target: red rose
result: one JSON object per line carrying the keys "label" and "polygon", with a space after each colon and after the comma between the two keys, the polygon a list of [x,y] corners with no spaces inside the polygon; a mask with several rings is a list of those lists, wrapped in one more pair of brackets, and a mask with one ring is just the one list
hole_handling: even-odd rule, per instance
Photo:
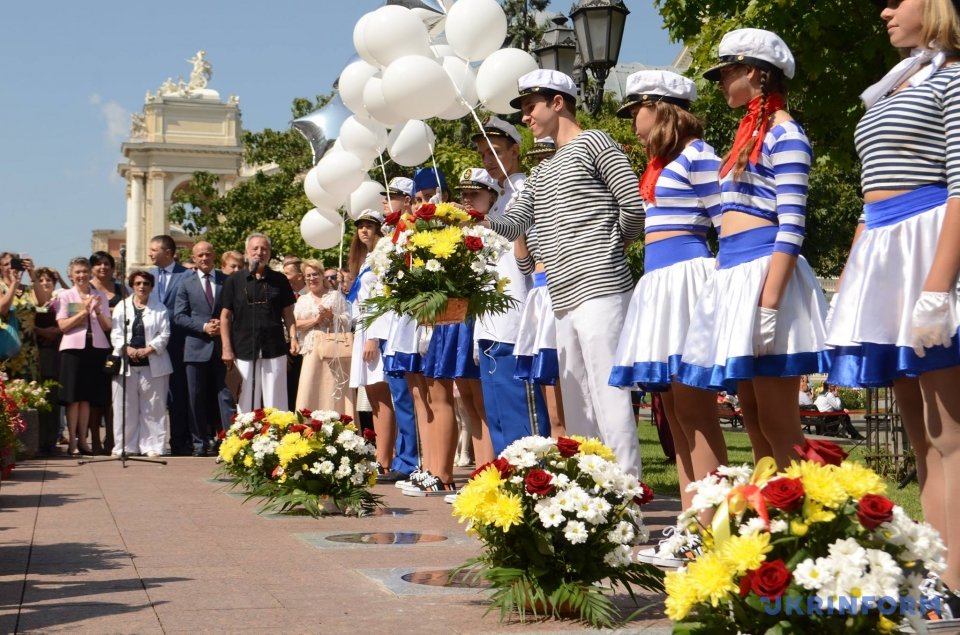
{"label": "red rose", "polygon": [[481,238],[474,236],[466,236],[464,239],[464,243],[467,249],[471,251],[480,251],[483,247],[483,241]]}
{"label": "red rose", "polygon": [[301,433],[303,430],[307,429],[307,426],[302,424],[294,424],[289,427],[289,432]]}
{"label": "red rose", "polygon": [[364,428],[362,432],[364,440],[372,443],[376,438],[376,434],[374,430],[368,428]]}
{"label": "red rose", "polygon": [[400,220],[403,212],[398,210],[391,213],[387,215],[384,219],[384,223],[392,226],[396,226]]}
{"label": "red rose", "polygon": [[639,506],[642,506],[650,502],[654,499],[654,493],[651,487],[645,483],[641,482],[640,484],[641,490],[641,494],[633,498],[633,502]]}
{"label": "red rose", "polygon": [[545,496],[551,494],[554,489],[552,484],[553,476],[541,469],[531,469],[528,473],[524,480],[526,491],[531,494]]}
{"label": "red rose", "polygon": [[425,204],[420,207],[415,213],[416,218],[424,220],[430,220],[434,218],[436,211],[436,206],[433,204]]}
{"label": "red rose", "polygon": [[323,425],[320,421],[312,420],[309,424],[310,428],[315,432],[319,432],[321,429]]}
{"label": "red rose", "polygon": [[251,440],[255,435],[254,431],[250,431],[243,433],[241,436],[242,439],[247,440]]}
{"label": "red rose", "polygon": [[769,482],[761,491],[764,499],[771,506],[777,509],[787,512],[792,512],[799,508],[803,501],[805,493],[801,479],[783,478],[779,478]]}
{"label": "red rose", "polygon": [[254,412],[254,417],[255,421],[259,421],[261,420],[266,416],[264,411],[261,407],[260,409],[256,409]]}
{"label": "red rose", "polygon": [[479,222],[485,220],[485,214],[473,209],[468,209],[467,212],[473,220]]}
{"label": "red rose", "polygon": [[236,420],[238,415],[236,414],[238,413],[234,413],[230,418],[231,423],[234,423]]}
{"label": "red rose", "polygon": [[770,599],[774,599],[781,596],[787,588],[792,578],[792,574],[787,568],[782,560],[777,560],[772,562],[764,562],[759,568],[748,573],[751,577],[751,590],[759,596]]}
{"label": "red rose", "polygon": [[507,477],[513,470],[513,466],[505,459],[499,456],[497,459],[479,466],[471,473],[470,478],[471,479],[475,477],[491,466],[495,467],[500,473],[501,477]]}
{"label": "red rose", "polygon": [[810,440],[806,439],[803,447],[794,444],[794,449],[801,459],[814,462],[823,465],[834,465],[838,466],[847,458],[847,454],[841,447],[834,443],[827,441]]}
{"label": "red rose", "polygon": [[746,598],[749,593],[751,589],[752,583],[754,577],[755,571],[751,570],[746,573],[739,581],[739,594],[741,598]]}
{"label": "red rose", "polygon": [[579,450],[580,442],[567,437],[561,437],[557,439],[557,447],[561,455],[566,458],[574,456]]}
{"label": "red rose", "polygon": [[312,417],[312,413],[309,409],[305,408],[299,411],[299,414],[304,417],[308,419]]}
{"label": "red rose", "polygon": [[871,494],[866,494],[859,500],[857,511],[857,517],[861,524],[870,531],[874,529],[883,523],[891,521],[893,517],[892,510],[895,504],[884,496]]}
{"label": "red rose", "polygon": [[225,439],[226,435],[226,432],[222,429],[217,432],[217,439],[221,441]]}
{"label": "red rose", "polygon": [[346,414],[342,414],[340,417],[340,422],[345,424],[349,424],[353,421],[353,417],[350,417],[352,416]]}
{"label": "red rose", "polygon": [[485,469],[493,464],[492,462],[488,462],[479,466],[470,474],[469,479],[473,479],[484,471]]}

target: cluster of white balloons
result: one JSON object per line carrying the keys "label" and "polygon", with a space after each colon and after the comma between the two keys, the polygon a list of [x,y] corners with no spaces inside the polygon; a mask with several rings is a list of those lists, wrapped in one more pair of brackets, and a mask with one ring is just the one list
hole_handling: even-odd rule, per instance
{"label": "cluster of white balloons", "polygon": [[321,250],[337,245],[344,229],[335,210],[344,204],[352,219],[366,208],[381,209],[383,185],[366,179],[366,174],[385,150],[396,164],[409,167],[420,165],[431,157],[436,138],[424,120],[435,117],[447,120],[458,120],[480,105],[500,115],[515,112],[508,102],[518,96],[517,79],[538,67],[535,57],[520,49],[502,47],[507,34],[507,18],[497,0],[441,0],[447,9],[445,19],[425,18],[424,13],[397,5],[387,5],[361,16],[355,26],[352,39],[359,58],[346,66],[340,74],[338,89],[344,105],[354,114],[342,124],[337,141],[304,179],[305,194],[317,208],[307,213],[300,226],[305,242]]}

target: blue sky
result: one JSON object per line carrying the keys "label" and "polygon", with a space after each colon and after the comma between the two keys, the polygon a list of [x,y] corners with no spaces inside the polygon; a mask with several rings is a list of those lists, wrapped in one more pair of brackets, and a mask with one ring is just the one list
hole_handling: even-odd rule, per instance
{"label": "blue sky", "polygon": [[[287,128],[292,98],[326,93],[339,72],[353,54],[352,29],[359,16],[382,5],[382,0],[281,0],[265,3],[246,0],[167,0],[162,3],[136,3],[116,0],[58,1],[9,3],[4,9],[4,37],[0,39],[0,148],[0,250],[30,253],[38,264],[63,268],[70,257],[89,254],[92,229],[122,227],[125,220],[124,182],[117,174],[121,142],[128,137],[131,112],[141,112],[145,90],[155,91],[165,77],[189,76],[188,59],[202,47],[213,66],[211,85],[225,100],[228,94],[238,94],[245,129]],[[669,41],[651,0],[625,0],[630,10],[620,61],[659,65],[671,64],[681,47]],[[553,0],[547,11],[569,11],[571,0]]]}

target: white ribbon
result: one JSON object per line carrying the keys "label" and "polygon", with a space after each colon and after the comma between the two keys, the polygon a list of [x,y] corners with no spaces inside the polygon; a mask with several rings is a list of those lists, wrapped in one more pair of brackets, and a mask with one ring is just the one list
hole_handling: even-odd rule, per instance
{"label": "white ribbon", "polygon": [[927,79],[942,66],[946,59],[946,54],[942,51],[919,49],[913,49],[911,56],[903,60],[894,67],[878,82],[872,85],[860,94],[860,98],[868,109],[905,82],[907,82],[912,86],[917,86]]}

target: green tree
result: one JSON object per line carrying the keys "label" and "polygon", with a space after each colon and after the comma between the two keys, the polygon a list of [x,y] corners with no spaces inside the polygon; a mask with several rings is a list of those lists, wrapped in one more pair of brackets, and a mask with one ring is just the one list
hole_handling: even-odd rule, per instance
{"label": "green tree", "polygon": [[537,20],[537,13],[545,10],[551,0],[500,0],[508,22],[508,30],[506,46],[523,49],[529,51],[538,44],[543,36],[546,26]]}
{"label": "green tree", "polygon": [[751,27],[768,29],[782,35],[797,59],[796,75],[788,87],[789,108],[810,137],[816,160],[811,172],[806,239],[802,252],[820,275],[836,275],[842,269],[861,207],[859,192],[859,164],[853,143],[855,125],[864,112],[858,93],[880,78],[896,60],[896,51],[890,47],[874,4],[857,0],[836,0],[827,3],[808,0],[758,2],[754,0],[655,0],[671,37],[688,45],[693,59],[689,74],[697,79],[700,96],[695,107],[707,124],[707,140],[721,152],[727,151],[742,111],[732,112],[715,86],[701,78],[702,72],[715,63],[717,47],[724,33],[736,28]]}

